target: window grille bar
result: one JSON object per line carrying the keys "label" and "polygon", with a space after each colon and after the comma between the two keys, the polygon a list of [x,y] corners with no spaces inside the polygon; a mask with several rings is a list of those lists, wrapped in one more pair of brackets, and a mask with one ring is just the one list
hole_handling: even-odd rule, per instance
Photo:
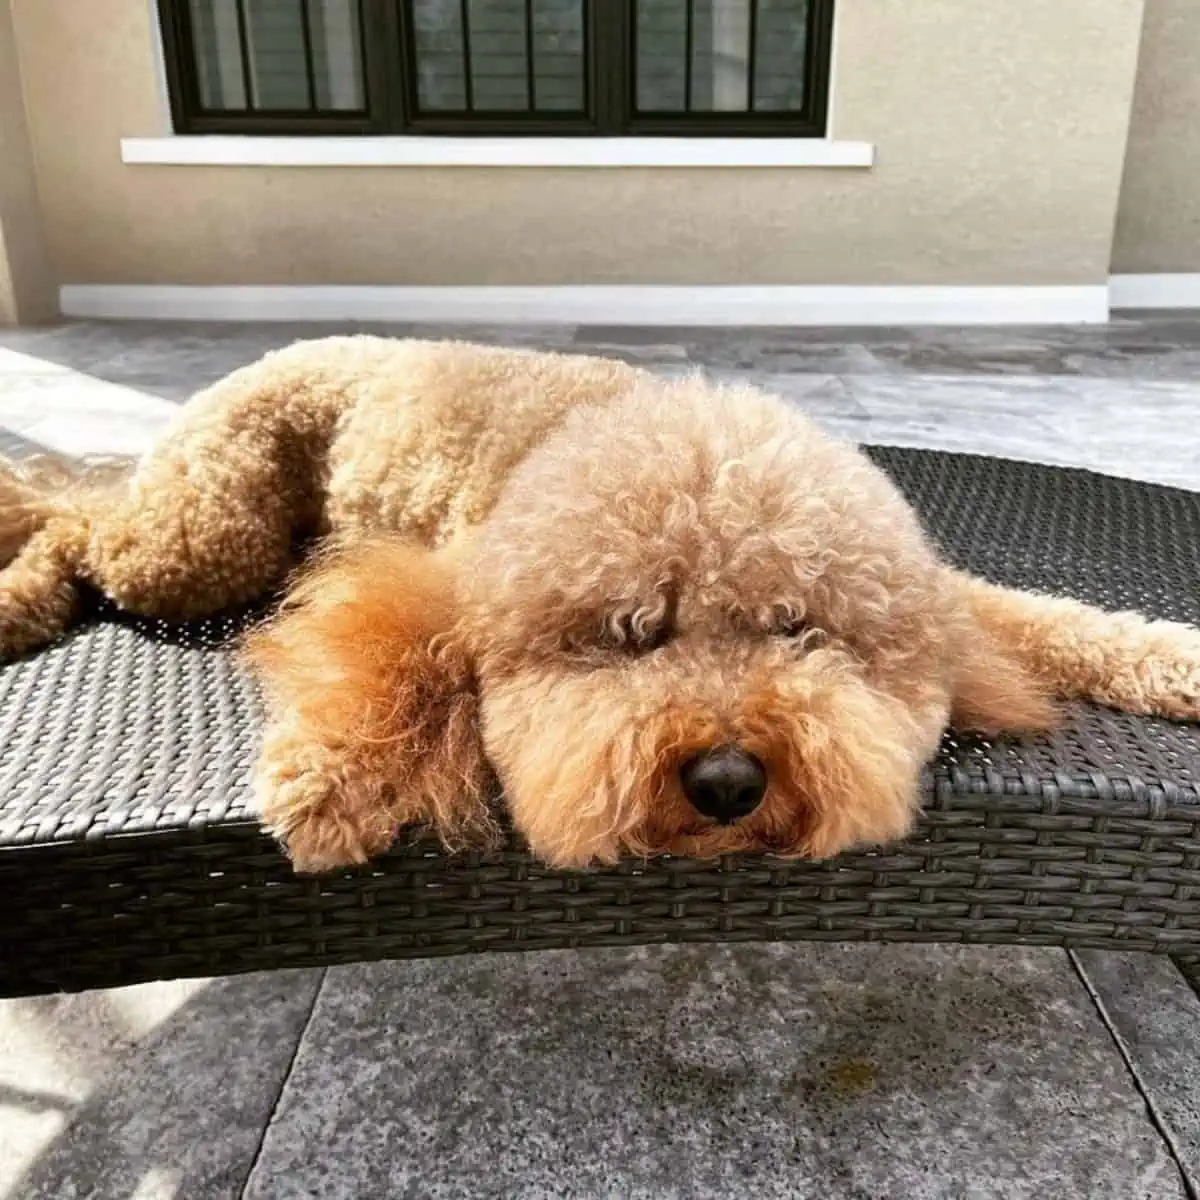
{"label": "window grille bar", "polygon": [[474,110],[470,21],[470,5],[469,0],[461,0],[462,50],[464,85],[465,109],[469,112]]}
{"label": "window grille bar", "polygon": [[313,39],[312,35],[311,16],[309,8],[309,0],[300,0],[301,20],[301,28],[304,52],[306,83],[309,110],[313,112],[318,111]]}
{"label": "window grille bar", "polygon": [[534,7],[533,0],[525,0],[524,7],[525,29],[526,77],[527,85],[527,104],[530,111],[536,111],[537,107],[536,98],[534,24]]}
{"label": "window grille bar", "polygon": [[757,53],[758,39],[758,0],[749,0],[749,40],[747,60],[747,110],[753,112],[756,106]]}
{"label": "window grille bar", "polygon": [[691,112],[693,107],[693,69],[695,0],[686,0],[685,25],[685,88],[684,111]]}
{"label": "window grille bar", "polygon": [[361,109],[370,112],[374,104],[378,102],[372,95],[372,77],[367,52],[368,27],[364,7],[365,0],[354,0],[354,16],[357,22],[357,55],[359,75],[359,96],[361,100]]}
{"label": "window grille bar", "polygon": [[237,19],[239,48],[246,110],[252,112],[258,108],[254,93],[253,75],[250,58],[247,17],[245,7],[245,0],[234,0]]}

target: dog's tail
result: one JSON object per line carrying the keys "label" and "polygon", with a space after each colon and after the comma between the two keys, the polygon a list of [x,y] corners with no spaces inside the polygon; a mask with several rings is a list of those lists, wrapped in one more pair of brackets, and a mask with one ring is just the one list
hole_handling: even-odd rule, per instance
{"label": "dog's tail", "polygon": [[85,550],[92,514],[126,481],[132,465],[124,460],[74,461],[49,454],[18,461],[0,458],[0,663],[58,638],[70,624],[78,604],[77,574]]}

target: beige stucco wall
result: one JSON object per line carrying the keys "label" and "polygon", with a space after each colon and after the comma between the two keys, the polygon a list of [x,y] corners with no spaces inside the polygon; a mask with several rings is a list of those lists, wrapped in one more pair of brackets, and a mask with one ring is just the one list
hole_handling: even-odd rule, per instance
{"label": "beige stucco wall", "polygon": [[127,167],[120,164],[119,138],[163,129],[147,0],[14,0],[49,240],[61,274],[69,282],[499,284],[622,283],[1101,283],[1107,276],[1142,12],[1142,0],[1022,0],[1019,14],[994,0],[840,0],[834,105],[835,134],[878,144],[878,166],[873,171],[785,170],[300,169]]}
{"label": "beige stucco wall", "polygon": [[39,212],[33,161],[29,144],[13,28],[8,0],[0,0],[0,325],[38,322],[55,316],[57,308],[56,291]]}
{"label": "beige stucco wall", "polygon": [[1113,270],[1121,273],[1200,272],[1200,2],[1196,0],[1148,0],[1124,181],[1115,240]]}

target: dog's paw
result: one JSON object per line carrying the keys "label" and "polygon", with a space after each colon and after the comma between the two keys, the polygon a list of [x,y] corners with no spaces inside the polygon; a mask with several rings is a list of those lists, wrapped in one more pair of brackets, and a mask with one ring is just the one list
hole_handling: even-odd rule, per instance
{"label": "dog's paw", "polygon": [[298,875],[320,874],[360,865],[388,849],[394,839],[396,828],[388,819],[384,828],[349,817],[343,812],[333,807],[324,811],[310,811],[274,830]]}
{"label": "dog's paw", "polygon": [[1149,713],[1181,721],[1200,721],[1200,663],[1183,663],[1176,659],[1165,659],[1148,665],[1147,709]]}
{"label": "dog's paw", "polygon": [[73,585],[54,571],[31,568],[25,564],[16,563],[0,569],[0,664],[12,661],[29,652],[50,644],[61,637],[75,614],[77,595]]}
{"label": "dog's paw", "polygon": [[1109,682],[1110,702],[1129,711],[1186,721],[1200,720],[1200,631],[1181,624],[1163,622],[1150,625],[1148,641]]}
{"label": "dog's paw", "polygon": [[366,786],[361,791],[347,786],[345,780],[311,770],[300,772],[267,770],[258,777],[264,825],[282,845],[297,874],[318,874],[362,864],[386,850],[395,838],[397,826],[382,798]]}

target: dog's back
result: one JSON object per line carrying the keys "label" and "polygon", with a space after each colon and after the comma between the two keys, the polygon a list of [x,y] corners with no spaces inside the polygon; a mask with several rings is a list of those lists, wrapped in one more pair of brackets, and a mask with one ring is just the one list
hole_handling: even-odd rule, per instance
{"label": "dog's back", "polygon": [[643,373],[610,360],[456,343],[351,336],[295,343],[237,371],[192,398],[145,459],[117,478],[107,469],[102,480],[57,463],[26,467],[0,462],[0,661],[42,644],[63,632],[75,610],[77,580],[91,583],[125,609],[170,618],[195,617],[256,599],[280,581],[291,567],[297,539],[315,534],[347,538],[385,531],[422,543],[439,542],[486,515],[509,472],[571,409],[624,395]]}
{"label": "dog's back", "polygon": [[330,449],[325,525],[332,534],[348,536],[385,530],[423,544],[437,544],[486,518],[513,469],[575,409],[605,406],[628,395],[647,373],[610,359],[449,342],[410,341],[389,344],[378,369],[363,384]]}

